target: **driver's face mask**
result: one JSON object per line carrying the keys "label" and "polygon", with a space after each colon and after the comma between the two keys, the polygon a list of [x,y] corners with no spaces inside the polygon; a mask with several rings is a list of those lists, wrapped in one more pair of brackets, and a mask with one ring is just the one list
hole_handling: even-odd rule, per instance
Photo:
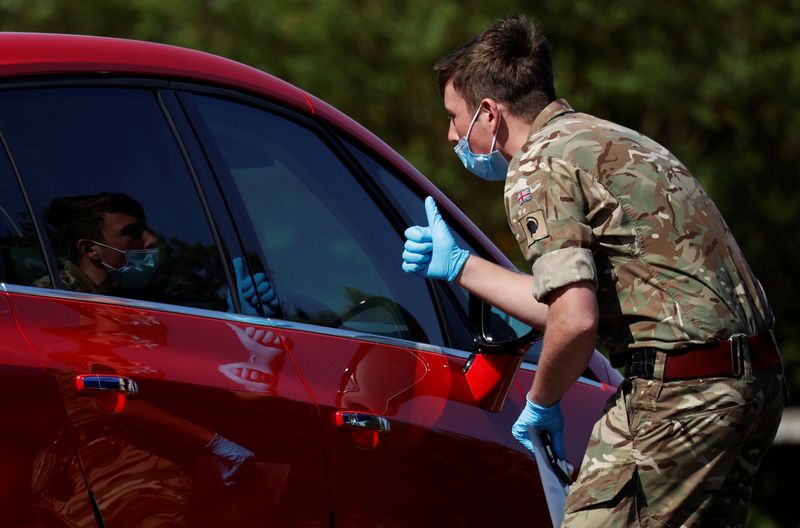
{"label": "driver's face mask", "polygon": [[475,154],[470,150],[468,139],[472,129],[480,113],[480,105],[471,122],[466,135],[462,137],[454,148],[457,155],[462,162],[465,168],[477,176],[488,181],[501,181],[505,179],[508,167],[508,162],[499,150],[495,150],[495,146],[497,137],[497,131],[495,132],[490,149],[490,153],[486,154]]}
{"label": "driver's face mask", "polygon": [[111,266],[101,260],[100,263],[106,268],[113,279],[122,287],[128,289],[139,289],[144,287],[149,283],[158,267],[160,262],[158,248],[135,250],[121,250],[105,244],[94,241],[91,241],[95,244],[121,253],[125,256],[126,264],[117,268]]}

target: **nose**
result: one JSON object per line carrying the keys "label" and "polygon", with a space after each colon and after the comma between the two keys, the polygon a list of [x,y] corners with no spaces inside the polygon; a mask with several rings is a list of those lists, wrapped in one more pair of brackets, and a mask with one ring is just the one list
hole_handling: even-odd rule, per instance
{"label": "nose", "polygon": [[149,230],[145,229],[142,234],[142,240],[144,249],[149,249],[155,245],[157,241],[157,237]]}
{"label": "nose", "polygon": [[457,143],[460,139],[460,137],[457,131],[453,120],[451,120],[449,125],[448,136],[448,140],[453,143]]}

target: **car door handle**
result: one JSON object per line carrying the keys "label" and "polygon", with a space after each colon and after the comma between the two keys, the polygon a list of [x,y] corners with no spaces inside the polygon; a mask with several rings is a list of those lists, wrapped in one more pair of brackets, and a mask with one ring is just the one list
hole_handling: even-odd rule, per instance
{"label": "car door handle", "polygon": [[122,376],[110,375],[86,374],[88,375],[78,375],[75,379],[77,390],[80,392],[86,392],[109,391],[133,395],[138,393],[138,384],[133,380]]}
{"label": "car door handle", "polygon": [[335,422],[337,426],[346,428],[365,429],[382,433],[387,433],[391,431],[389,420],[384,417],[369,413],[345,411],[339,411],[335,413]]}

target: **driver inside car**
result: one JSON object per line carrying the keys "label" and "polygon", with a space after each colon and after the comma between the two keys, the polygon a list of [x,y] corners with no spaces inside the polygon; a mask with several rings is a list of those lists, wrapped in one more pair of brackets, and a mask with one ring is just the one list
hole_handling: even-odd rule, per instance
{"label": "driver inside car", "polygon": [[[58,272],[60,281],[64,287],[70,290],[88,293],[107,294],[143,289],[149,284],[159,267],[160,255],[155,234],[147,227],[144,210],[138,201],[123,193],[99,193],[99,194],[54,198],[47,212],[47,220],[52,232],[53,241],[63,259],[63,265]],[[37,287],[52,287],[51,278],[46,275],[32,284]]]}

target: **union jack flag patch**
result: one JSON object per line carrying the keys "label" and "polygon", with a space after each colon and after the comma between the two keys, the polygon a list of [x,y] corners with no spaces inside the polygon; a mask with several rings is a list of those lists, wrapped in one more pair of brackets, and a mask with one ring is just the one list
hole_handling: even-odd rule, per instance
{"label": "union jack flag patch", "polygon": [[527,202],[531,200],[532,198],[531,188],[528,187],[517,193],[517,201],[520,206]]}

